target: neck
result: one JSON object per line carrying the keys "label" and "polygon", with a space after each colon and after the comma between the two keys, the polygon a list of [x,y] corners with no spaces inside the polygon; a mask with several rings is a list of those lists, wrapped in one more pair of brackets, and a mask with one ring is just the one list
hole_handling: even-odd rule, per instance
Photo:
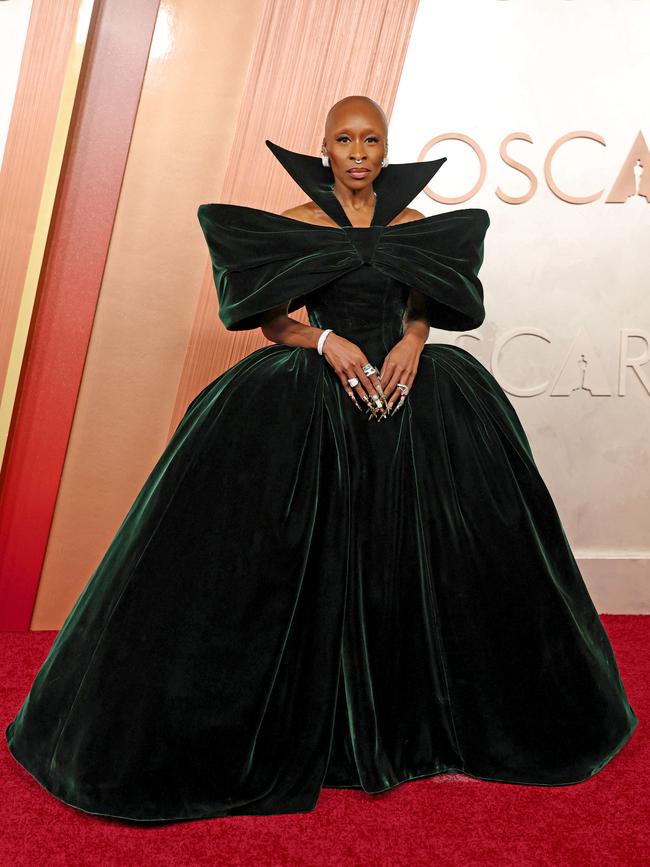
{"label": "neck", "polygon": [[360,213],[366,210],[374,211],[376,200],[376,193],[370,185],[360,190],[351,190],[346,186],[335,181],[330,187],[341,205],[347,211],[354,211]]}

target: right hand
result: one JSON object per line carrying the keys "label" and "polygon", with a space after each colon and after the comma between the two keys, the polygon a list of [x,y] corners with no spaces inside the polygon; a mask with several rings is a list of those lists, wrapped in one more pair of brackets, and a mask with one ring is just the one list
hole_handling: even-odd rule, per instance
{"label": "right hand", "polygon": [[[369,377],[362,369],[368,362],[366,355],[355,343],[331,331],[325,340],[323,347],[323,355],[339,378],[344,389],[359,409],[363,411],[357,400],[357,395],[370,410],[373,417],[380,418],[387,414],[386,401],[380,381],[376,373]],[[351,387],[348,380],[355,377],[360,381],[356,387]]]}

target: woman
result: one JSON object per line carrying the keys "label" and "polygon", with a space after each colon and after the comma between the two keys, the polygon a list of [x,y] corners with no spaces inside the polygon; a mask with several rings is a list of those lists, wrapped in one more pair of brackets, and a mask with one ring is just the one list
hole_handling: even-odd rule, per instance
{"label": "woman", "polygon": [[[455,345],[425,343],[431,325],[456,331],[479,327],[485,316],[479,271],[489,217],[483,209],[463,209],[427,217],[407,206],[446,160],[388,165],[386,116],[366,97],[349,97],[336,104],[328,115],[321,159],[265,143],[311,199],[281,215],[237,205],[201,204],[197,214],[210,251],[222,322],[231,330],[261,327],[273,343],[249,354],[197,394],[61,629],[7,735],[12,755],[54,796],[84,811],[140,821],[301,812],[314,809],[321,787],[349,787],[377,793],[416,777],[458,771],[486,780],[535,785],[579,783],[598,771],[623,747],[637,724],[619,675],[612,649],[579,571],[515,410],[491,374],[468,352]],[[306,304],[309,326],[287,315]]]}

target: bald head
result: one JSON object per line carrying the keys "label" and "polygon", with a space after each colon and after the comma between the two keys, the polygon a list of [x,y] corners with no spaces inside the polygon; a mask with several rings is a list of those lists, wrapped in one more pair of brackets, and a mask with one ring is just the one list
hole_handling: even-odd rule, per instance
{"label": "bald head", "polygon": [[331,107],[326,117],[325,126],[325,138],[328,139],[339,131],[348,127],[356,127],[360,129],[370,128],[381,135],[384,141],[387,137],[388,131],[388,124],[386,116],[381,106],[369,97],[362,95],[351,95],[341,99]]}

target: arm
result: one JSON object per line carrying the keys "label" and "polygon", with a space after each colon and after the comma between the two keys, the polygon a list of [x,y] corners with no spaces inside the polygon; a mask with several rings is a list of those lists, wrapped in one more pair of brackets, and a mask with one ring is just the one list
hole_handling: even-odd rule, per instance
{"label": "arm", "polygon": [[411,289],[408,299],[406,311],[403,320],[403,340],[408,340],[421,349],[426,342],[430,331],[430,324],[428,318],[424,296],[417,290]]}
{"label": "arm", "polygon": [[[403,338],[420,352],[429,335],[430,325],[426,309],[425,297],[417,290],[411,288],[407,303],[406,311],[403,320]],[[408,208],[404,213],[404,219],[400,222],[409,222],[413,220],[423,219],[424,215],[416,209]]]}
{"label": "arm", "polygon": [[[266,311],[262,316],[262,324],[261,329],[265,337],[273,342],[281,343],[306,348],[316,348],[318,339],[323,329],[303,324],[287,314],[288,304],[286,303]],[[415,289],[411,289],[404,318],[403,338],[421,348],[427,340],[430,328],[426,310],[424,296]]]}
{"label": "arm", "polygon": [[318,340],[323,329],[303,324],[287,314],[288,304],[286,303],[269,310],[263,314],[261,329],[265,337],[273,342],[286,344],[292,346],[297,346],[316,349]]}
{"label": "arm", "polygon": [[[379,386],[375,373],[372,377],[374,383],[363,371],[363,365],[367,363],[368,359],[358,346],[340,335],[332,332],[327,335],[323,349],[323,356],[333,369],[345,390],[361,411],[361,407],[355,397],[355,393],[365,402],[370,401],[368,396],[372,394],[376,404],[382,406],[377,396]],[[324,329],[306,325],[287,315],[288,304],[284,303],[265,312],[262,316],[262,333],[271,341],[299,347],[317,349],[318,338]],[[347,380],[355,376],[359,382],[353,391]],[[373,409],[373,415],[378,411]]]}
{"label": "arm", "polygon": [[423,294],[411,288],[403,321],[403,335],[386,355],[380,373],[390,412],[397,401],[399,407],[403,405],[405,396],[398,387],[398,383],[405,385],[410,389],[414,381],[418,369],[420,356],[427,340],[430,328]]}

